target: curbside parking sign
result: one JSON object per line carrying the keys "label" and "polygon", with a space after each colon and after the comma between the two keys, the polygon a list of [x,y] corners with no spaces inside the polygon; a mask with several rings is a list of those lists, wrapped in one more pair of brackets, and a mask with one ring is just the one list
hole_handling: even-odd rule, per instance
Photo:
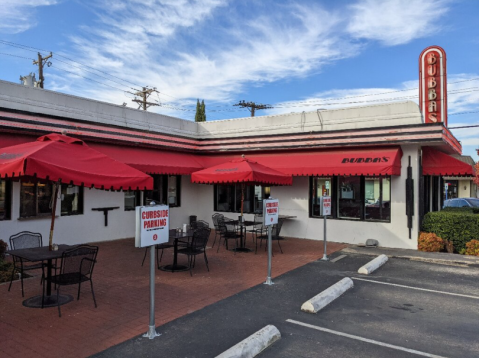
{"label": "curbside parking sign", "polygon": [[265,199],[263,202],[263,211],[264,225],[267,226],[273,225],[278,223],[279,209],[279,200],[277,199]]}
{"label": "curbside parking sign", "polygon": [[169,207],[165,205],[158,205],[156,206],[144,206],[136,207],[136,223],[135,246],[138,247],[145,247],[168,242],[169,240]]}

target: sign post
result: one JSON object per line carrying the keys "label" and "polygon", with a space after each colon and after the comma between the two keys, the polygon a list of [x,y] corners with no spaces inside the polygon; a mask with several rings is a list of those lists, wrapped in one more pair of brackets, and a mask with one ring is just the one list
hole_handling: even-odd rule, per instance
{"label": "sign post", "polygon": [[323,257],[321,260],[325,261],[329,261],[329,259],[327,256],[327,234],[326,236],[327,230],[327,216],[332,214],[331,213],[331,197],[329,196],[325,196],[321,197],[321,202],[322,214],[324,218],[324,232],[323,236],[324,244],[324,250]]}
{"label": "sign post", "polygon": [[135,246],[141,248],[146,247],[150,247],[150,308],[149,327],[148,332],[142,336],[151,339],[161,335],[156,332],[155,319],[155,261],[155,245],[158,244],[168,242],[169,238],[169,207],[165,205],[156,205],[153,201],[151,206],[146,206],[136,207],[136,223]]}
{"label": "sign post", "polygon": [[268,271],[266,280],[264,284],[270,285],[274,284],[271,278],[271,272],[272,250],[272,226],[278,223],[279,207],[279,200],[270,198],[263,201],[263,217],[264,221],[263,223],[268,229]]}

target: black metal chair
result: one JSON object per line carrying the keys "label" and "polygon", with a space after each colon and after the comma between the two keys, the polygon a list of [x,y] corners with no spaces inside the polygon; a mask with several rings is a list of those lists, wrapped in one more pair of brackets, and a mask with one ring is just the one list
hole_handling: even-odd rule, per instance
{"label": "black metal chair", "polygon": [[254,220],[254,224],[252,229],[246,231],[251,233],[255,242],[257,241],[257,238],[265,234],[266,229],[263,223],[263,217],[256,214],[255,213]]}
{"label": "black metal chair", "polygon": [[228,251],[228,240],[235,240],[235,255],[236,253],[236,249],[238,245],[238,239],[242,238],[238,233],[235,221],[233,221],[224,217],[219,217],[218,222],[220,234],[220,240],[217,251],[218,252],[221,245],[221,239],[223,239]]}
{"label": "black metal chair", "polygon": [[[278,219],[278,223],[272,226],[272,241],[276,240],[280,249],[280,251],[283,255],[282,247],[281,249],[280,241],[282,238],[280,237],[280,233],[284,220],[282,219]],[[257,238],[256,243],[256,247],[255,254],[257,251],[257,244],[259,238],[260,240],[260,247],[261,249],[263,239],[268,240],[267,228],[265,226],[265,233]],[[267,243],[265,246],[265,251],[267,248]]]}
{"label": "black metal chair", "polygon": [[[212,218],[215,229],[215,236],[214,241],[212,247],[214,247],[217,238],[220,234],[220,228],[218,223],[218,219],[220,218],[224,218],[224,215],[217,213],[216,213],[212,215]],[[221,239],[220,240],[221,242]]]}
{"label": "black metal chair", "polygon": [[191,223],[191,229],[193,230],[197,230],[199,228],[209,228],[209,223],[205,222],[207,221],[200,220],[198,220]]}
{"label": "black metal chair", "polygon": [[[10,246],[12,250],[42,247],[42,235],[39,233],[35,233],[24,231],[17,234],[13,235],[9,238]],[[22,293],[22,297],[24,297],[24,289],[23,280],[25,271],[40,269],[42,270],[42,274],[40,284],[44,281],[45,276],[44,269],[46,265],[43,261],[39,263],[24,265],[24,259],[13,256],[13,267],[10,284],[8,290],[10,291],[12,284],[15,272],[17,270],[20,274]]]}
{"label": "black metal chair", "polygon": [[[97,309],[97,305],[92,282],[92,274],[95,265],[99,248],[96,246],[84,245],[80,245],[64,251],[62,255],[62,260],[59,274],[51,277],[51,282],[56,284],[59,317],[61,317],[61,311],[59,299],[60,289],[61,286],[75,285],[78,284],[78,288],[77,301],[80,297],[81,284],[88,281],[90,282],[92,295],[95,307]],[[43,289],[43,297],[45,296],[45,282],[44,280]],[[43,299],[42,300],[42,309],[43,307]]]}
{"label": "black metal chair", "polygon": [[[166,242],[168,243],[164,243],[155,245],[156,252],[157,266],[159,266],[159,262],[161,262],[162,257],[164,249],[166,249],[174,247],[174,243],[170,242]],[[142,265],[140,266],[143,266],[149,249],[150,249],[150,247],[146,247],[144,256],[142,261]],[[161,255],[158,255],[158,251],[161,250]]]}
{"label": "black metal chair", "polygon": [[190,276],[192,276],[192,269],[195,265],[196,261],[196,256],[202,254],[204,255],[204,259],[209,272],[208,260],[206,254],[206,246],[210,235],[211,229],[204,227],[199,227],[193,232],[193,237],[191,241],[187,247],[178,250],[178,254],[183,254],[188,256],[188,263],[190,270]]}

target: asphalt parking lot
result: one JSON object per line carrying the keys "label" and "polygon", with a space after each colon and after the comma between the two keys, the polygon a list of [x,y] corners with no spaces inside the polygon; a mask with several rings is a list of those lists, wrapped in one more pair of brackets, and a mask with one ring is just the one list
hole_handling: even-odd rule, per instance
{"label": "asphalt parking lot", "polygon": [[[276,278],[273,286],[259,285],[157,328],[162,335],[154,340],[138,337],[99,353],[97,357],[214,357],[268,324],[276,325],[283,337],[264,351],[257,357],[419,357],[479,357],[479,268],[443,265],[393,258],[371,275],[367,276],[357,274],[358,269],[374,257],[349,253],[337,262],[313,262]],[[351,277],[355,286],[315,315],[300,311],[301,304],[343,278]],[[145,332],[148,325],[145,317]]]}

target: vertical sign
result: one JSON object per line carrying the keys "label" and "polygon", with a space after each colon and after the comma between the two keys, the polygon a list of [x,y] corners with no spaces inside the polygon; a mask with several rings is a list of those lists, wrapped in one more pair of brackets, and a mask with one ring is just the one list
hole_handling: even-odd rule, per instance
{"label": "vertical sign", "polygon": [[331,214],[331,197],[327,196],[324,196],[320,199],[322,199],[322,215],[325,216],[330,216]]}
{"label": "vertical sign", "polygon": [[[269,285],[273,285],[273,282],[271,278],[272,254],[272,233],[273,225],[278,224],[279,210],[279,200],[277,199],[270,198],[263,201],[263,213],[264,225],[267,226],[268,234],[268,267],[267,276],[265,284]],[[275,232],[276,235],[280,233]]]}
{"label": "vertical sign", "polygon": [[135,247],[145,247],[168,242],[169,238],[169,207],[165,205],[158,205],[156,206],[144,206],[136,207],[136,224]]}
{"label": "vertical sign", "polygon": [[419,60],[419,100],[421,111],[425,119],[425,123],[434,123],[443,122],[447,128],[447,85],[446,62],[446,53],[440,46],[432,46],[425,49],[421,54]]}
{"label": "vertical sign", "polygon": [[278,223],[279,207],[279,200],[277,199],[265,199],[263,202],[264,208],[263,206],[263,211],[264,225],[267,226],[273,225]]}

